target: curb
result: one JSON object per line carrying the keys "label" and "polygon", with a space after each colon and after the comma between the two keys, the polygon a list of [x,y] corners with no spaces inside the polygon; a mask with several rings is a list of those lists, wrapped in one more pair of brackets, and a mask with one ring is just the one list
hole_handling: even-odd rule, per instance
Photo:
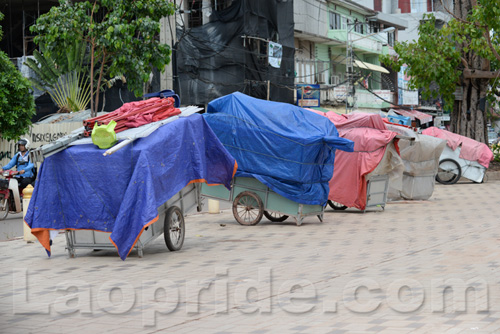
{"label": "curb", "polygon": [[486,171],[486,175],[487,181],[493,181],[500,180],[500,171]]}

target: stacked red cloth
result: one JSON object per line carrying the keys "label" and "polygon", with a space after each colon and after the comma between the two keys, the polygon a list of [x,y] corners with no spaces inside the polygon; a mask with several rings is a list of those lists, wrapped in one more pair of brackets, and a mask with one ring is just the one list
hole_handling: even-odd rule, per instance
{"label": "stacked red cloth", "polygon": [[150,123],[155,122],[180,114],[180,110],[174,106],[175,100],[171,97],[166,98],[151,98],[147,100],[138,101],[126,103],[123,106],[108,114],[88,119],[83,121],[86,130],[84,135],[89,136],[96,122],[98,125],[107,124],[112,120],[117,122],[115,129],[116,133],[126,130],[126,129],[138,127]]}

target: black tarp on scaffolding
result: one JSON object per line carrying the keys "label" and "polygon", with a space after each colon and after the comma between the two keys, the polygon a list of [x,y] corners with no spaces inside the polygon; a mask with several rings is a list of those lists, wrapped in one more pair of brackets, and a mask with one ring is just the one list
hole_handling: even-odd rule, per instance
{"label": "black tarp on scaffolding", "polygon": [[[212,11],[210,22],[201,26],[190,28],[182,27],[177,30],[177,41],[174,67],[176,71],[175,89],[181,97],[183,104],[205,104],[216,98],[238,91],[257,98],[267,99],[269,90],[269,99],[275,101],[293,103],[294,65],[293,2],[285,0],[233,0],[231,6],[224,10]],[[282,45],[282,55],[280,67],[276,68],[268,63],[268,40]]]}

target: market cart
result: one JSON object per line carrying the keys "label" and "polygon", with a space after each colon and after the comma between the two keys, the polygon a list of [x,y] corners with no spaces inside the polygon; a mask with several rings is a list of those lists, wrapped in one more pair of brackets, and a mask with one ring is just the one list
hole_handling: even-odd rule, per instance
{"label": "market cart", "polygon": [[317,216],[322,221],[323,210],[328,198],[327,184],[333,174],[336,149],[352,151],[354,142],[339,137],[335,126],[325,118],[315,115],[304,109],[290,104],[261,100],[238,93],[233,93],[210,102],[204,117],[214,132],[238,163],[238,169],[228,191],[220,187],[202,186],[202,195],[233,202],[233,214],[239,223],[245,225],[255,225],[265,216],[270,220],[275,222],[284,221],[290,216],[294,218],[297,225],[301,225],[305,216]]}
{"label": "market cart", "polygon": [[439,138],[446,140],[447,144],[440,157],[438,172],[436,176],[436,181],[440,183],[448,185],[455,184],[462,177],[466,178],[474,182],[479,183],[483,182],[485,174],[490,162],[493,158],[493,154],[490,148],[485,144],[464,136],[459,135],[445,130],[434,127],[430,127],[422,131],[423,134]]}
{"label": "market cart", "polygon": [[386,124],[387,128],[404,136],[410,139],[400,139],[398,143],[401,157],[403,160],[405,169],[403,173],[402,185],[402,189],[389,188],[388,196],[390,200],[427,200],[432,196],[434,189],[436,176],[438,172],[440,157],[446,145],[446,141],[438,138],[418,133],[409,128],[394,124]]}
{"label": "market cart", "polygon": [[335,170],[329,184],[330,191],[328,204],[335,210],[344,210],[350,207],[356,208],[364,212],[369,208],[385,208],[389,186],[389,184],[400,188],[403,164],[397,149],[398,134],[387,129],[380,114],[355,113],[347,115],[339,115],[331,111],[326,113],[313,111],[328,118],[337,128],[341,137],[351,140],[355,143],[353,152],[339,152],[335,159]]}
{"label": "market cart", "polygon": [[[148,226],[140,236],[134,248],[137,250],[139,257],[143,257],[143,250],[145,246],[163,234],[167,248],[171,251],[176,251],[181,249],[184,241],[185,231],[185,223],[184,216],[195,209],[199,212],[202,208],[200,192],[200,185],[192,183],[185,187],[160,207],[158,209],[158,213],[159,219],[154,223]],[[76,249],[109,250],[115,250],[116,248],[109,238],[109,233],[93,230],[65,230],[66,242],[66,247],[70,257],[76,257]]]}
{"label": "market cart", "polygon": [[75,255],[75,249],[116,249],[121,259],[125,260],[131,251],[136,249],[141,257],[144,247],[164,232],[166,245],[171,251],[182,248],[185,228],[184,215],[194,208],[201,209],[200,183],[221,184],[229,189],[236,167],[236,162],[219,141],[201,115],[196,114],[174,116],[170,122],[158,124],[155,122],[118,133],[123,140],[114,146],[121,149],[101,149],[88,142],[89,138],[78,139],[62,149],[45,157],[41,166],[25,220],[49,255],[51,251],[50,231],[65,231],[68,251],[71,257]]}
{"label": "market cart", "polygon": [[461,153],[462,147],[457,147],[454,151],[448,146],[446,146],[443,151],[440,157],[438,172],[435,180],[442,184],[454,184],[462,177],[466,178],[474,182],[479,183],[483,182],[483,181],[487,168],[476,161],[462,158]]}
{"label": "market cart", "polygon": [[233,202],[232,211],[235,218],[240,225],[255,225],[259,223],[264,216],[269,220],[273,222],[282,222],[292,216],[299,227],[302,223],[304,218],[308,216],[317,216],[322,223],[323,219],[323,206],[302,204],[286,198],[278,194],[256,179],[247,177],[235,177],[231,184],[231,189],[229,190],[222,186],[212,186],[202,185],[202,193],[204,197]]}

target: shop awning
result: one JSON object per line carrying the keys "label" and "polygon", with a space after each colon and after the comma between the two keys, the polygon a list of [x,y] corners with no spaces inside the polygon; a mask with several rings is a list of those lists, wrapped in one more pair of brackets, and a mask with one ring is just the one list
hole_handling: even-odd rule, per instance
{"label": "shop awning", "polygon": [[409,117],[413,120],[417,119],[419,120],[421,124],[432,122],[433,116],[416,110],[410,110],[396,109],[398,110],[393,109],[393,111],[400,115],[404,116]]}
{"label": "shop awning", "polygon": [[379,72],[388,74],[389,72],[388,70],[381,66],[365,62],[363,62],[359,60],[354,60],[354,66],[364,69],[366,69]]}
{"label": "shop awning", "polygon": [[[369,70],[375,71],[388,74],[390,72],[382,66],[373,64],[356,59],[354,60],[353,61],[353,65],[359,68]],[[345,65],[347,61],[345,57],[341,60],[336,59],[341,57],[334,58],[331,60],[339,62]]]}

